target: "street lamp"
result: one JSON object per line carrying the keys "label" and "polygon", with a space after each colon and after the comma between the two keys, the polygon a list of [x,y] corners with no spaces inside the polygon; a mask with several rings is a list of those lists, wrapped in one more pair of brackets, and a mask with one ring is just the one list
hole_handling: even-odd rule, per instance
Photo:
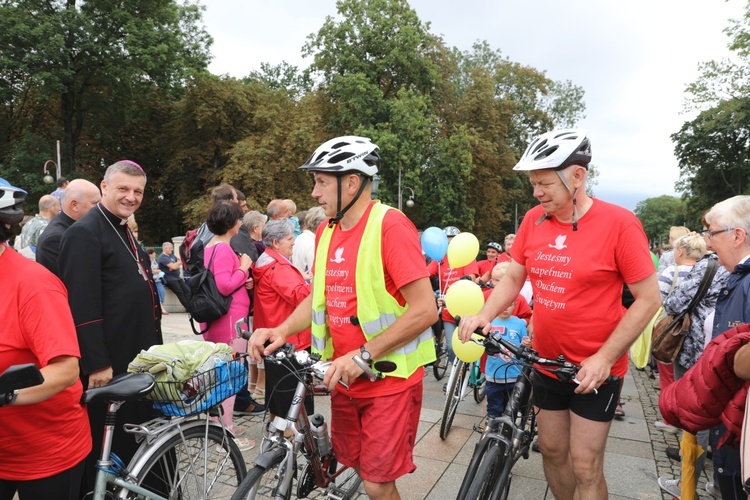
{"label": "street lamp", "polygon": [[[402,211],[402,186],[401,182],[402,178],[402,172],[399,168],[398,191],[398,209]],[[415,202],[414,201],[415,194],[412,188],[405,186],[404,185],[403,189],[408,189],[411,193],[409,198],[406,202],[406,206],[410,208],[414,206]]]}
{"label": "street lamp", "polygon": [[[51,184],[56,181],[55,180],[49,172],[47,167],[50,163],[54,165],[55,165],[55,169],[57,173],[58,172],[59,172],[59,168],[56,163],[52,160],[47,160],[44,164],[44,174],[45,174],[43,179],[46,184]],[[59,177],[59,173],[58,173],[58,177]]]}
{"label": "street lamp", "polygon": [[[51,184],[61,177],[61,163],[60,142],[58,139],[56,142],[57,162],[51,160],[47,160],[44,165],[44,171],[45,175],[43,179],[46,184]],[[54,178],[52,177],[47,168],[47,164],[52,163],[55,167],[55,171],[56,177]]]}

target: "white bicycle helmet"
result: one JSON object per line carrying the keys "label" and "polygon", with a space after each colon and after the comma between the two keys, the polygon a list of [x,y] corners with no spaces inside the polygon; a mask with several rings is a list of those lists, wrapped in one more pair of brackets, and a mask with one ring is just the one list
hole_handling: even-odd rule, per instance
{"label": "white bicycle helmet", "polygon": [[502,253],[502,247],[499,243],[495,242],[490,242],[487,244],[487,248],[492,248],[496,250],[500,253]]}
{"label": "white bicycle helmet", "polygon": [[443,230],[446,236],[451,237],[458,235],[461,232],[457,227],[453,226],[448,226],[443,229]]}
{"label": "white bicycle helmet", "polygon": [[17,224],[22,221],[24,214],[22,208],[27,192],[12,185],[4,179],[0,177],[0,223],[9,224]]}
{"label": "white bicycle helmet", "polygon": [[531,142],[519,161],[512,169],[519,171],[528,171],[546,169],[562,169],[572,164],[576,164],[587,168],[591,160],[591,145],[587,135],[587,131],[582,129],[560,129],[543,134]]}
{"label": "white bicycle helmet", "polygon": [[330,140],[319,146],[307,161],[298,168],[314,172],[323,172],[336,175],[358,172],[368,177],[372,177],[377,173],[381,160],[378,154],[379,147],[368,138],[356,136],[342,136]]}

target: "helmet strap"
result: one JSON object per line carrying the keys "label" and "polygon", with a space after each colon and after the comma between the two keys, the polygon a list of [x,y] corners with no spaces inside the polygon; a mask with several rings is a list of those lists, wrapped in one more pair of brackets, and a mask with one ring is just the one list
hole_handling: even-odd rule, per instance
{"label": "helmet strap", "polygon": [[573,232],[578,230],[577,196],[578,188],[574,189],[576,190],[571,189],[564,176],[562,172],[563,169],[555,170],[555,171],[561,180],[563,184],[572,196],[573,208],[573,213],[572,220]]}
{"label": "helmet strap", "polygon": [[370,179],[364,176],[359,176],[362,180],[359,189],[349,204],[341,210],[342,190],[342,179],[343,175],[341,175],[337,177],[337,189],[338,193],[337,202],[337,212],[335,217],[329,219],[328,226],[332,227],[341,221],[346,212],[355,204],[363,192]]}

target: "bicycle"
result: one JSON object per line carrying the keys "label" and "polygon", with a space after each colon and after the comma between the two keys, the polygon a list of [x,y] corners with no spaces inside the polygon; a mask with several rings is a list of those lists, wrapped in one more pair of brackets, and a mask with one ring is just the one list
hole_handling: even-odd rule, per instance
{"label": "bicycle", "polygon": [[[292,404],[285,417],[277,416],[268,426],[268,430],[262,441],[261,452],[253,461],[255,467],[251,469],[231,500],[266,499],[264,498],[289,499],[292,493],[293,481],[297,477],[296,494],[297,498],[305,498],[318,487],[322,490],[325,497],[341,500],[352,498],[358,491],[362,481],[354,469],[340,465],[332,448],[327,426],[322,415],[316,414],[309,418],[303,402],[310,391],[315,395],[326,395],[331,393],[327,387],[313,384],[313,377],[322,380],[331,362],[320,361],[319,357],[304,351],[294,352],[294,346],[287,344],[270,355],[263,358],[265,362],[283,364],[288,367],[298,380]],[[354,359],[372,382],[383,376],[374,373],[362,359],[355,355]],[[301,453],[307,461],[299,475],[299,463]],[[287,430],[293,434],[291,439],[284,438]],[[340,385],[348,388],[341,380]]]}
{"label": "bicycle", "polygon": [[481,373],[479,360],[469,363],[462,361],[456,357],[453,362],[451,371],[447,385],[446,398],[444,405],[439,435],[442,440],[446,439],[452,425],[459,404],[467,395],[468,389],[472,389],[474,399],[476,403],[480,403],[485,399],[486,391],[485,375]]}
{"label": "bicycle", "polygon": [[[489,335],[482,340],[472,337],[472,341],[485,346],[485,351],[490,355],[506,352],[510,352],[522,366],[521,370],[502,416],[488,419],[480,439],[476,445],[458,494],[458,499],[507,499],[512,479],[512,469],[521,457],[528,460],[530,447],[536,432],[535,420],[536,414],[531,400],[533,389],[530,377],[536,365],[545,366],[545,370],[555,374],[560,380],[578,383],[576,375],[581,367],[566,361],[562,354],[555,360],[540,357],[533,349],[522,346],[518,347],[497,335]],[[620,377],[610,376],[604,383],[619,383]],[[479,328],[476,333],[484,335]],[[460,322],[457,316],[456,323]]]}
{"label": "bicycle", "polygon": [[[85,391],[81,402],[106,401],[107,409],[101,455],[97,463],[97,473],[93,499],[102,500],[106,498],[127,499],[133,498],[157,500],[168,499],[229,499],[246,475],[245,461],[231,434],[221,422],[221,402],[247,384],[247,371],[241,359],[217,364],[214,368],[196,374],[184,382],[158,382],[148,373],[129,373],[116,376],[107,385]],[[124,424],[125,431],[133,435],[141,444],[127,467],[111,450],[117,410],[126,402],[142,399],[150,395],[154,402],[154,406],[165,415],[141,424]]]}

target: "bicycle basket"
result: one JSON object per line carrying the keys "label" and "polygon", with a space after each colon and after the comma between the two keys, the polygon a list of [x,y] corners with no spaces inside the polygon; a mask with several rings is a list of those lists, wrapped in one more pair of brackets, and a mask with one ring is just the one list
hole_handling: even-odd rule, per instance
{"label": "bicycle basket", "polygon": [[228,361],[217,361],[214,367],[196,374],[184,381],[157,381],[149,398],[154,400],[153,407],[165,415],[175,417],[188,416],[203,412],[219,404],[226,399],[238,393],[242,388],[247,386],[248,371],[243,359]]}

